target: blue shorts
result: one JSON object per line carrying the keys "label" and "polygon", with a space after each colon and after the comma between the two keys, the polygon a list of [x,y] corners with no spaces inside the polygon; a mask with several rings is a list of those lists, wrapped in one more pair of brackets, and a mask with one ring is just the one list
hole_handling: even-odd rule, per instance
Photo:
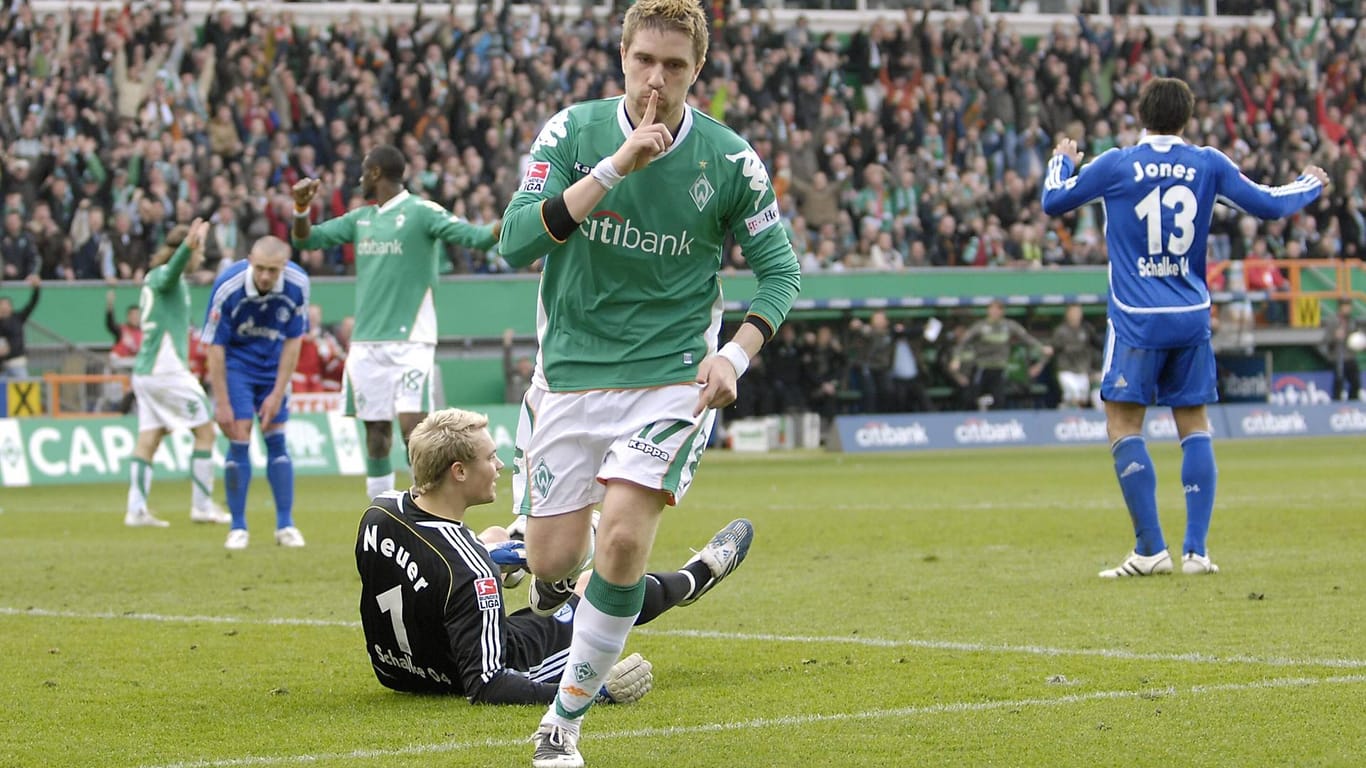
{"label": "blue shorts", "polygon": [[1101,386],[1101,399],[1108,401],[1177,407],[1199,406],[1217,402],[1217,372],[1212,345],[1208,339],[1196,345],[1166,349],[1149,349],[1130,346],[1118,339],[1112,329],[1108,334]]}
{"label": "blue shorts", "polygon": [[[227,383],[228,395],[234,419],[239,420],[254,420],[263,402],[270,395],[275,383],[261,383],[236,379],[229,374]],[[288,421],[290,395],[286,394],[272,423],[280,424]]]}

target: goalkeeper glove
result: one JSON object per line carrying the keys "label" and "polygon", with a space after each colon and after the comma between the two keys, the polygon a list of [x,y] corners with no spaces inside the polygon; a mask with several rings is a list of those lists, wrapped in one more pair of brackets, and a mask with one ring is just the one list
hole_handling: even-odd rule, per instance
{"label": "goalkeeper glove", "polygon": [[653,687],[652,664],[636,652],[616,663],[610,671],[604,684],[597,697],[598,702],[624,704],[635,703],[645,696]]}
{"label": "goalkeeper glove", "polygon": [[500,567],[503,575],[503,583],[505,587],[513,587],[520,583],[527,573],[527,564],[525,542],[517,540],[512,540],[484,545],[494,563]]}

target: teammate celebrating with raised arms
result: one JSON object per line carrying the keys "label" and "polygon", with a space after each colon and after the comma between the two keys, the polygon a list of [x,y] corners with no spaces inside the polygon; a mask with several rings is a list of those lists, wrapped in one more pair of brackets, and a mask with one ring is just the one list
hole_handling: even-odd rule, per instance
{"label": "teammate celebrating with raised arms", "polygon": [[432,377],[438,328],[433,296],[445,242],[482,250],[494,249],[499,236],[500,224],[475,226],[430,201],[411,195],[403,186],[407,164],[401,152],[390,144],[373,147],[362,162],[361,193],[372,203],[313,227],[308,216],[320,183],[317,179],[302,179],[294,185],[295,215],[291,237],[297,249],[327,248],[346,243],[354,243],[356,270],[355,326],[345,367],[343,394],[346,414],[359,417],[365,423],[367,454],[367,499],[394,487],[394,475],[390,459],[395,413],[405,444],[412,430],[432,408]]}
{"label": "teammate celebrating with raised arms", "polygon": [[1105,578],[1171,573],[1172,561],[1163,538],[1156,505],[1156,475],[1141,432],[1148,405],[1171,406],[1183,449],[1182,480],[1188,514],[1181,569],[1188,575],[1218,572],[1207,551],[1206,539],[1213,508],[1217,473],[1205,405],[1217,401],[1215,363],[1210,334],[1210,298],[1206,282],[1206,243],[1214,204],[1221,201],[1263,219],[1287,216],[1318,198],[1329,178],[1321,168],[1309,165],[1293,183],[1278,187],[1262,186],[1244,177],[1230,159],[1214,148],[1189,146],[1181,137],[1194,112],[1194,97],[1187,83],[1173,78],[1153,78],[1140,89],[1138,114],[1146,133],[1135,147],[1108,150],[1076,173],[1081,157],[1075,141],[1062,138],[1050,160],[1041,199],[1046,214],[1056,216],[1097,200],[1104,202],[1109,266],[1108,329],[1101,388],[1115,468],[1136,535],[1136,548],[1117,567],[1099,572]]}
{"label": "teammate celebrating with raised arms", "polygon": [[152,481],[154,453],[167,433],[185,426],[193,430],[194,446],[191,458],[192,501],[190,518],[193,522],[226,523],[230,519],[212,500],[215,473],[211,454],[215,437],[213,412],[204,389],[188,369],[189,292],[184,273],[197,269],[204,257],[204,239],[210,224],[197,219],[187,227],[177,226],[170,231],[162,248],[153,254],[139,299],[142,340],[133,365],[132,387],[136,397],[139,433],[130,464],[130,480],[125,525],[163,527],[169,524],[151,514],[147,501]]}
{"label": "teammate celebrating with raised arms", "polygon": [[[626,95],[573,105],[551,117],[533,143],[521,186],[505,213],[501,254],[515,268],[544,258],[537,312],[540,352],[519,422],[513,491],[515,512],[528,515],[526,545],[534,580],[531,603],[536,612],[551,612],[570,595],[570,578],[588,553],[592,510],[601,502],[594,571],[574,619],[574,634],[559,691],[535,735],[534,767],[561,768],[584,765],[577,747],[580,725],[643,605],[645,569],[664,507],[679,503],[691,484],[719,408],[735,401],[738,380],[788,313],[800,285],[799,263],[789,243],[765,165],[737,133],[685,104],[703,65],[709,43],[706,17],[696,0],[639,0],[625,13],[620,50]],[[723,303],[718,274],[727,237],[739,244],[758,281],[747,315],[731,341],[718,349]],[[744,559],[754,532],[746,520],[722,530],[699,555],[717,579]]]}

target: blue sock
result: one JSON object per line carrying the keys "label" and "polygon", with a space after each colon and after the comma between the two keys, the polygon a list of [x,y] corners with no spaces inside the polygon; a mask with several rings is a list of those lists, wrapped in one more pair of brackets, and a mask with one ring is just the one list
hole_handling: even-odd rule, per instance
{"label": "blue sock", "polygon": [[1193,432],[1182,441],[1183,460],[1181,477],[1186,500],[1187,524],[1183,552],[1206,555],[1206,540],[1215,499],[1217,476],[1217,469],[1210,434],[1205,432]]}
{"label": "blue sock", "polygon": [[224,472],[225,495],[232,519],[231,528],[246,530],[246,507],[248,491],[252,474],[248,443],[232,441],[225,459]]}
{"label": "blue sock", "polygon": [[285,431],[276,431],[266,435],[265,440],[267,451],[267,475],[274,497],[278,529],[292,526],[292,508],[294,493],[294,472],[291,459],[287,451]]}
{"label": "blue sock", "polygon": [[1165,549],[1165,545],[1158,516],[1156,497],[1156,475],[1144,439],[1137,434],[1119,439],[1112,447],[1116,474],[1132,521],[1136,537],[1135,551],[1140,555],[1151,556]]}

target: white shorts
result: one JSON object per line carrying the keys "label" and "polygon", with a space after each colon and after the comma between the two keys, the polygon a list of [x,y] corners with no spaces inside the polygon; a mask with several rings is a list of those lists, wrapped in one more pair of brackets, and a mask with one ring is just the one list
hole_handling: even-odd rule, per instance
{"label": "white shorts", "polygon": [[397,413],[429,413],[433,407],[432,379],[435,345],[416,342],[358,342],[352,344],[346,359],[342,390],[345,416],[358,416],[362,421],[392,421]]}
{"label": "white shorts", "polygon": [[131,378],[137,405],[138,429],[144,431],[160,428],[170,431],[180,428],[194,428],[213,421],[213,411],[208,397],[197,379],[186,370],[177,373],[142,375],[134,374]]}
{"label": "white shorts", "polygon": [[1076,403],[1089,401],[1091,389],[1091,380],[1088,374],[1079,372],[1059,370],[1057,376],[1061,391],[1061,398],[1064,403]]}
{"label": "white shorts", "polygon": [[602,502],[608,480],[623,480],[668,493],[670,506],[678,503],[689,488],[714,425],[716,411],[709,409],[699,417],[692,416],[701,389],[692,383],[655,388],[554,393],[533,385],[524,398],[517,432],[513,482],[514,513],[546,517],[569,512]]}

